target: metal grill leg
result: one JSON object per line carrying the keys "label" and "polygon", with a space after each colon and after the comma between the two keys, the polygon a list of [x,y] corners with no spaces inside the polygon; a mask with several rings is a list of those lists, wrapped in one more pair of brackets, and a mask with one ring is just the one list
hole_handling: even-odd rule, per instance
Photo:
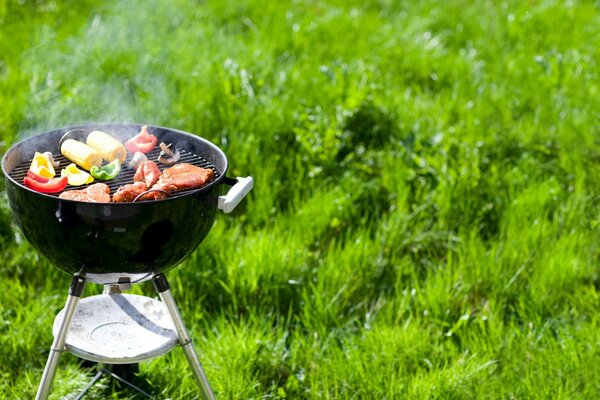
{"label": "metal grill leg", "polygon": [[81,277],[73,277],[64,309],[63,317],[56,336],[53,341],[50,351],[36,396],[34,400],[45,400],[48,398],[61,354],[64,350],[67,334],[77,307],[85,286],[85,279]]}
{"label": "metal grill leg", "polygon": [[193,347],[191,339],[186,329],[174,299],[170,291],[168,283],[163,273],[153,276],[153,282],[154,286],[172,319],[181,345],[187,360],[193,372],[195,378],[200,388],[204,400],[216,400],[198,357]]}

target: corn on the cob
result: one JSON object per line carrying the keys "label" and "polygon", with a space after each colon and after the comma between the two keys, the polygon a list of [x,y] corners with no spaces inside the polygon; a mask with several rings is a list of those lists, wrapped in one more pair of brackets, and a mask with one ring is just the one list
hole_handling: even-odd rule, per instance
{"label": "corn on the cob", "polygon": [[87,145],[99,152],[104,160],[111,162],[118,158],[121,163],[125,161],[127,154],[125,147],[115,138],[101,131],[96,130],[90,133],[87,138]]}
{"label": "corn on the cob", "polygon": [[89,171],[93,165],[98,167],[102,165],[102,157],[99,152],[83,143],[72,139],[66,139],[61,146],[61,153],[68,159],[84,169]]}

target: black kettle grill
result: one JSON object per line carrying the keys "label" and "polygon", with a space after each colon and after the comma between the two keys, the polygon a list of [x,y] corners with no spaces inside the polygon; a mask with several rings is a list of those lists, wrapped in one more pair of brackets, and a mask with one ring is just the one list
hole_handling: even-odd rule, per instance
{"label": "black kettle grill", "polygon": [[[228,162],[223,150],[207,140],[186,132],[158,126],[148,126],[148,132],[158,137],[158,142],[173,143],[180,152],[180,161],[213,170],[214,179],[199,189],[177,191],[166,199],[125,203],[94,203],[62,199],[56,194],[44,194],[27,188],[23,183],[35,152],[51,151],[61,168],[71,163],[59,153],[59,143],[66,134],[100,130],[125,141],[137,134],[142,126],[137,124],[94,124],[54,130],[30,137],[15,144],[7,151],[2,160],[2,169],[6,179],[6,192],[14,220],[26,239],[58,268],[73,276],[65,307],[57,317],[54,327],[54,340],[37,394],[36,399],[47,399],[60,355],[66,349],[85,359],[110,364],[122,364],[151,358],[169,350],[177,340],[182,347],[205,400],[214,397],[172,296],[164,272],[176,266],[195,250],[211,229],[219,209],[230,213],[253,187],[252,177],[230,178],[226,176]],[[70,343],[69,338],[76,338],[78,333],[70,329],[72,323],[95,311],[99,304],[112,305],[123,320],[115,322],[114,326],[130,326],[124,331],[135,331],[142,335],[150,331],[165,339],[154,348],[143,348],[126,356],[109,353],[93,343]],[[121,293],[131,284],[151,279],[162,301],[154,303],[150,299]],[[104,294],[84,299],[81,310],[77,309],[86,281],[105,285]],[[124,167],[118,177],[107,182],[112,194],[119,187],[133,181],[134,171]],[[153,308],[154,314],[166,311],[171,318],[162,317],[148,324],[148,308]],[[155,160],[161,150],[157,148],[148,154],[148,159]],[[115,334],[108,329],[103,340]],[[232,186],[223,196],[223,185]],[[140,339],[132,336],[131,343],[138,343]],[[82,189],[68,186],[65,190]],[[161,171],[167,167],[159,163]],[[127,163],[132,155],[128,154]]]}

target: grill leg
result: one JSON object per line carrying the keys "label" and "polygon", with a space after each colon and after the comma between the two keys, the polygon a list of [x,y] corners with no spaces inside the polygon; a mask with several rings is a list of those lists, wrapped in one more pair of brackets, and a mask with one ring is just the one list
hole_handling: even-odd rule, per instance
{"label": "grill leg", "polygon": [[45,400],[48,398],[61,354],[64,350],[67,334],[78,304],[85,286],[85,278],[74,276],[70,286],[64,310],[63,317],[56,336],[53,341],[50,351],[36,396],[34,400]]}
{"label": "grill leg", "polygon": [[195,378],[201,390],[202,394],[204,400],[216,400],[198,357],[193,347],[191,339],[186,329],[176,304],[170,290],[166,277],[161,273],[153,277],[153,282],[154,286],[172,319],[181,345],[187,360],[193,372]]}

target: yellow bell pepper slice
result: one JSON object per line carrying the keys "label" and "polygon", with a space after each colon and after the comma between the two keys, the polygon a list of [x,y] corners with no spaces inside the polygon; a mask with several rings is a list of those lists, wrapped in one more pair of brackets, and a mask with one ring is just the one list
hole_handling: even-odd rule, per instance
{"label": "yellow bell pepper slice", "polygon": [[35,152],[30,168],[31,171],[39,176],[46,178],[53,178],[56,174],[55,170],[50,160],[46,156],[39,152]]}
{"label": "yellow bell pepper slice", "polygon": [[78,186],[88,184],[94,181],[94,178],[88,173],[82,170],[78,169],[75,163],[71,163],[65,168],[61,170],[61,177],[67,176],[68,180],[68,184],[74,186]]}

